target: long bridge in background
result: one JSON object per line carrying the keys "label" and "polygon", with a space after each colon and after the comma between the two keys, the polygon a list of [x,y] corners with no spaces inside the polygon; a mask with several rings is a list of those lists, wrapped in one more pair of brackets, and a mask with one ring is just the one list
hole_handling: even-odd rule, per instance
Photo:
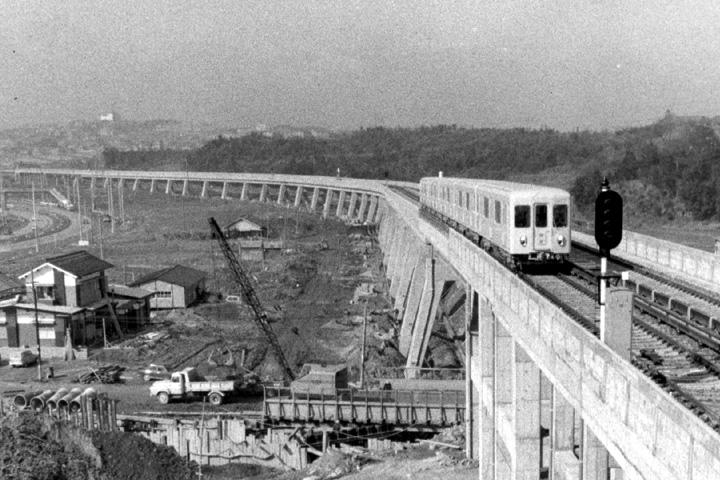
{"label": "long bridge in background", "polygon": [[[420,218],[417,205],[392,187],[417,188],[416,184],[328,177],[184,172],[107,171],[17,169],[13,173],[17,182],[65,191],[70,202],[74,185],[137,190],[177,195],[269,202],[360,222],[377,223],[392,298],[402,323],[397,342],[411,372],[423,360],[445,283],[452,281],[465,285],[466,337],[466,381],[462,414],[452,418],[466,423],[468,456],[480,460],[479,479],[537,479],[546,474],[552,479],[662,479],[695,480],[720,478],[720,434],[637,368],[556,306],[456,231],[442,231]],[[718,294],[720,282],[720,259],[712,254],[626,231],[615,255]],[[321,411],[307,409],[297,415],[313,417],[335,409],[335,400],[322,401]],[[574,232],[573,241],[594,247],[592,237]],[[276,408],[293,414],[302,407],[278,402]]]}

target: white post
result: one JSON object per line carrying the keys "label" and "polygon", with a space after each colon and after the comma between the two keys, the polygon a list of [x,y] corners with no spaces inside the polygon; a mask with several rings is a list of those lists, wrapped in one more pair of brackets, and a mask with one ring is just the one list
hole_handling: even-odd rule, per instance
{"label": "white post", "polygon": [[600,273],[601,277],[600,282],[600,337],[601,341],[606,342],[606,293],[607,285],[605,277],[607,273],[607,258],[606,253],[601,251],[601,264]]}

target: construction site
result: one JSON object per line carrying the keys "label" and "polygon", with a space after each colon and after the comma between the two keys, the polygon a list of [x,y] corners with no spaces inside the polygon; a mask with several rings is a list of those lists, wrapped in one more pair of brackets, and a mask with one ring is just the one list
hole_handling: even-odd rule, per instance
{"label": "construction site", "polygon": [[[16,308],[18,345],[35,353],[36,344],[22,344],[22,308],[43,297],[38,292],[42,268],[62,269],[82,251],[85,268],[91,263],[108,286],[91,306],[83,306],[83,335],[76,333],[77,310],[59,312],[69,316],[62,336],[51,307],[35,306],[34,311],[53,313],[57,324],[51,342],[42,332],[43,321],[34,320],[42,361],[15,369],[7,363],[12,347],[0,347],[1,396],[0,475],[4,478],[305,478],[476,478],[478,463],[466,459],[463,336],[465,318],[462,289],[451,285],[442,292],[435,335],[429,335],[426,357],[414,377],[439,380],[440,389],[413,388],[405,378],[406,357],[399,352],[396,334],[401,327],[390,292],[375,224],[319,214],[306,204],[303,209],[276,202],[194,197],[169,190],[167,195],[141,189],[125,190],[108,185],[53,186],[69,207],[53,194],[63,208],[35,204],[33,218],[64,217],[62,233],[2,237],[4,274],[31,290],[3,301],[6,309]],[[24,216],[13,213],[29,207],[26,196],[7,216],[22,232]],[[172,278],[181,267],[184,281]],[[40,229],[57,223],[37,221]]]}

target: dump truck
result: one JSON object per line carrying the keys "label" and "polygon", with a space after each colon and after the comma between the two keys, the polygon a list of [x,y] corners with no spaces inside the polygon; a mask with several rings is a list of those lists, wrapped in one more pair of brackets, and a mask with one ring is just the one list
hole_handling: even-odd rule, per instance
{"label": "dump truck", "polygon": [[152,396],[156,396],[161,403],[166,404],[172,399],[193,399],[207,397],[210,403],[214,405],[221,405],[227,397],[237,394],[246,383],[242,380],[208,380],[198,373],[195,368],[189,367],[177,372],[172,373],[170,379],[157,381],[150,386],[150,392]]}

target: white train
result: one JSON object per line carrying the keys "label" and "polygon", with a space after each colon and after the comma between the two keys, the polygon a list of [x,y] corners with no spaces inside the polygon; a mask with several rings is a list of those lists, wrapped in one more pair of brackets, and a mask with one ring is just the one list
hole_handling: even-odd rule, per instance
{"label": "white train", "polygon": [[421,178],[420,185],[421,214],[436,218],[473,240],[481,246],[515,267],[520,268],[531,263],[563,263],[570,254],[570,194],[564,190],[510,182],[437,177]]}

